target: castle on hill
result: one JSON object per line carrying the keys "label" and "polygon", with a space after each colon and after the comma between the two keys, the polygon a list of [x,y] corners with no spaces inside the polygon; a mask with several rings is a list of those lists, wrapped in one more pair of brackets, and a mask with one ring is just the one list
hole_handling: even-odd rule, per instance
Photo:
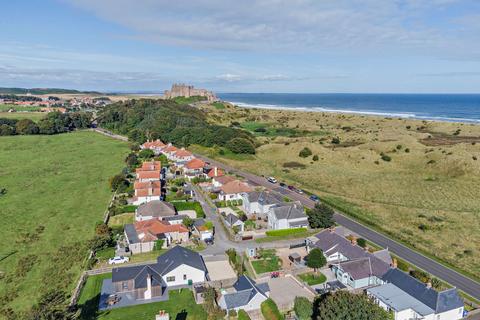
{"label": "castle on hill", "polygon": [[164,98],[169,99],[177,97],[188,97],[197,96],[206,97],[206,100],[210,102],[217,101],[218,99],[215,94],[211,91],[204,89],[197,89],[192,85],[180,84],[173,84],[171,90],[164,90]]}

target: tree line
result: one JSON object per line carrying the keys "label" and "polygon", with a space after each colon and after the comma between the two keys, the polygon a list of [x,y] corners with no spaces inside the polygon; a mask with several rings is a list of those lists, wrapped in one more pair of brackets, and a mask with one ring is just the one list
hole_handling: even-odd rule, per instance
{"label": "tree line", "polygon": [[45,134],[49,135],[67,132],[77,129],[82,129],[90,127],[91,121],[91,114],[84,112],[65,113],[65,114],[58,112],[49,113],[37,123],[29,119],[25,119],[17,120],[19,119],[0,118],[0,136],[23,135],[28,135]]}
{"label": "tree line", "polygon": [[166,142],[170,142],[183,148],[193,144],[209,147],[217,146],[226,148],[235,153],[255,153],[255,139],[252,134],[244,130],[209,123],[204,112],[191,106],[179,104],[172,100],[136,99],[114,103],[104,108],[98,115],[98,122],[100,126],[111,131],[128,136],[131,141],[142,143],[149,139],[160,139]]}

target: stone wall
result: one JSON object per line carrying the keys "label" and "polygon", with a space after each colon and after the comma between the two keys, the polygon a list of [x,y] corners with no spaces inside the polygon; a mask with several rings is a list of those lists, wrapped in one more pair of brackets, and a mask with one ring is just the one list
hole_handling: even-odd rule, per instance
{"label": "stone wall", "polygon": [[173,84],[171,90],[165,90],[164,95],[165,99],[169,99],[177,97],[186,97],[199,96],[206,97],[209,102],[218,100],[215,94],[211,91],[204,89],[196,89],[193,85],[179,84]]}

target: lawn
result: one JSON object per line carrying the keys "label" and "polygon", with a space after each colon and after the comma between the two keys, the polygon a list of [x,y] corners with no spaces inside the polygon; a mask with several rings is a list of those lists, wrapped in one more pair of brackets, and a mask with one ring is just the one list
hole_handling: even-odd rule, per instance
{"label": "lawn", "polygon": [[38,122],[38,121],[46,116],[46,113],[38,112],[18,112],[14,113],[4,112],[0,112],[0,118],[17,119],[19,120],[24,119],[30,119],[36,122]]}
{"label": "lawn", "polygon": [[122,169],[124,165],[123,160],[128,152],[127,144],[93,132],[83,131],[50,136],[24,136],[0,137],[0,186],[7,189],[7,193],[0,197],[0,206],[2,210],[2,239],[9,239],[2,242],[0,256],[13,252],[13,254],[0,261],[0,270],[5,272],[5,278],[0,283],[0,298],[3,305],[18,311],[29,309],[44,292],[53,289],[69,292],[73,289],[82,269],[88,252],[87,241],[93,237],[96,222],[101,221],[105,210],[111,198],[111,192],[108,186],[108,179]]}
{"label": "lawn", "polygon": [[[291,230],[297,230],[299,231],[280,233],[280,235],[276,235],[274,232],[273,235],[268,235],[265,237],[257,238],[256,237],[255,242],[260,243],[271,242],[275,241],[288,240],[294,239],[305,238],[311,235],[315,234],[319,232],[319,230],[308,230],[303,228],[299,228],[303,230],[293,229]],[[278,231],[282,231],[284,230],[280,230]]]}
{"label": "lawn", "polygon": [[125,213],[121,214],[110,217],[109,221],[109,225],[112,226],[122,226],[126,224],[131,224],[135,222],[135,214],[133,213]]}
{"label": "lawn", "polygon": [[113,277],[111,273],[89,276],[88,277],[81,291],[78,301],[77,305],[81,309],[80,320],[86,320],[95,319],[95,315],[96,315],[98,311],[98,307],[103,280]]}
{"label": "lawn", "polygon": [[326,281],[326,277],[323,273],[319,272],[317,273],[306,273],[298,275],[298,277],[309,285],[315,285],[323,283]]}
{"label": "lawn", "polygon": [[[392,237],[461,269],[478,279],[480,272],[480,216],[480,203],[480,126],[466,123],[453,123],[330,113],[245,109],[232,107],[228,114],[210,108],[208,115],[216,123],[227,125],[235,121],[241,123],[246,130],[253,131],[261,126],[272,128],[280,125],[297,130],[309,130],[310,134],[297,137],[255,135],[261,145],[248,160],[220,154],[218,148],[196,148],[196,152],[204,154],[233,166],[259,175],[274,176],[281,181],[299,187],[319,196],[339,208],[345,208],[348,214],[359,218]],[[312,151],[312,156],[304,158],[298,156],[300,151],[306,146]],[[299,162],[302,167],[288,168],[288,162]],[[392,161],[382,161],[382,155],[388,155]]]}
{"label": "lawn", "polygon": [[118,308],[107,311],[100,312],[97,318],[99,320],[114,320],[149,319],[154,319],[156,314],[161,310],[164,310],[169,313],[170,319],[203,320],[207,320],[207,315],[202,306],[196,304],[192,292],[187,289],[182,289],[178,291],[169,291],[169,301],[146,304],[129,307]]}
{"label": "lawn", "polygon": [[275,253],[275,249],[263,249],[258,251],[259,259],[251,261],[252,266],[257,274],[262,274],[267,272],[271,272],[280,270],[281,265],[281,261]]}
{"label": "lawn", "polygon": [[193,210],[196,212],[197,218],[204,218],[205,214],[203,209],[200,203],[196,201],[192,202],[173,201],[172,203],[176,209],[178,211],[189,210]]}
{"label": "lawn", "polygon": [[37,106],[22,106],[10,104],[0,104],[0,112],[5,112],[11,109],[13,109],[17,111],[18,112],[29,112],[34,111],[32,112],[39,111],[43,107]]}
{"label": "lawn", "polygon": [[261,311],[264,318],[264,319],[269,320],[280,320],[284,319],[283,315],[282,315],[277,306],[273,300],[269,298],[265,301],[261,303]]}

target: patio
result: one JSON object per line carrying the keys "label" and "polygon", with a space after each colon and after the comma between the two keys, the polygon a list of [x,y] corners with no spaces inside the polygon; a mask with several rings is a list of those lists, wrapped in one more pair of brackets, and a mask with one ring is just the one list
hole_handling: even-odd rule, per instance
{"label": "patio", "polygon": [[112,305],[108,305],[107,301],[110,295],[115,294],[113,289],[113,285],[111,279],[105,279],[104,278],[100,295],[99,308],[100,311],[109,310],[116,308],[131,306],[135,305],[146,304],[154,302],[167,301],[169,298],[168,288],[162,296],[150,299],[146,299],[136,300],[133,293],[117,293],[119,301]]}

